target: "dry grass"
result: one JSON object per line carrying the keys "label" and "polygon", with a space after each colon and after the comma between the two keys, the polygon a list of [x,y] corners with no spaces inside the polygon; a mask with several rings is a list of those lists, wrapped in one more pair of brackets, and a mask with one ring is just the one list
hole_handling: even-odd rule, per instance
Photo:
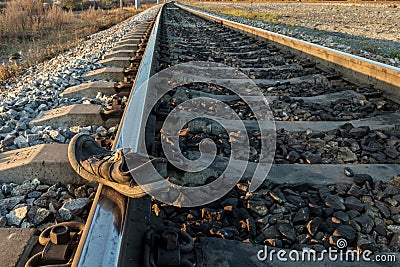
{"label": "dry grass", "polygon": [[270,13],[261,11],[249,10],[234,8],[209,8],[209,10],[215,12],[223,14],[242,17],[250,19],[260,20],[265,22],[276,23],[278,22],[279,16],[275,14]]}
{"label": "dry grass", "polygon": [[239,6],[234,7],[236,8],[225,7],[227,6],[221,7],[212,7],[203,2],[190,2],[190,5],[195,6],[201,8],[205,8],[209,11],[227,15],[237,16],[252,19],[264,21],[264,22],[275,23],[279,22],[279,16],[276,14],[270,13],[263,11],[258,11],[253,9],[251,5],[250,4],[249,9],[245,9]]}
{"label": "dry grass", "polygon": [[32,0],[12,0],[0,13],[0,85],[4,80],[18,76],[19,71],[33,64],[41,62],[69,49],[79,44],[83,37],[108,28],[140,12],[150,6],[144,6],[138,10],[131,8],[120,8],[106,11],[104,10],[91,8],[87,11],[75,13],[65,11],[56,6],[44,9],[40,1],[35,2]]}

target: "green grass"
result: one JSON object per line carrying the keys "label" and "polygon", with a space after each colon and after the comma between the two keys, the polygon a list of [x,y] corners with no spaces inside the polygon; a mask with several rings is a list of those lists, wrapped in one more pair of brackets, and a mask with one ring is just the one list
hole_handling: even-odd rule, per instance
{"label": "green grass", "polygon": [[392,50],[388,52],[388,56],[391,58],[399,58],[400,60],[400,50]]}

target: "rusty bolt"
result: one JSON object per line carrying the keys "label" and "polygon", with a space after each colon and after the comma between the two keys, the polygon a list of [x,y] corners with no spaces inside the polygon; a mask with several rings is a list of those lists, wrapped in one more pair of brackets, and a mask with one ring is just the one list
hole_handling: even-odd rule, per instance
{"label": "rusty bolt", "polygon": [[164,231],[162,234],[162,236],[166,242],[166,249],[169,250],[177,249],[179,243],[178,238],[178,233],[171,231]]}
{"label": "rusty bolt", "polygon": [[62,226],[56,226],[51,229],[50,234],[50,239],[52,243],[57,245],[60,244],[67,244],[70,240],[70,231],[69,227],[61,225]]}

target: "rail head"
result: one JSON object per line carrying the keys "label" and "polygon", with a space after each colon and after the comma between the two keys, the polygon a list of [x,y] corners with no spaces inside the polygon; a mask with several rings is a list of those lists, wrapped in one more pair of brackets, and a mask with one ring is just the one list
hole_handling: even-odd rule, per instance
{"label": "rail head", "polygon": [[[120,258],[121,246],[123,238],[123,231],[126,208],[128,201],[125,197],[111,189],[99,185],[98,191],[95,198],[79,245],[72,266],[118,266]],[[138,73],[120,124],[117,134],[114,149],[122,148],[122,134],[122,128],[125,124],[131,126],[129,133],[133,135],[129,137],[135,140],[132,136],[141,136],[141,116],[127,116],[128,113],[138,111],[140,104],[143,104],[147,94],[141,90],[137,90],[145,83],[150,76],[159,24],[163,7],[161,6],[152,29],[144,55],[138,70]],[[137,146],[134,141],[130,145],[133,151],[137,151]],[[132,124],[132,117],[136,120]]]}

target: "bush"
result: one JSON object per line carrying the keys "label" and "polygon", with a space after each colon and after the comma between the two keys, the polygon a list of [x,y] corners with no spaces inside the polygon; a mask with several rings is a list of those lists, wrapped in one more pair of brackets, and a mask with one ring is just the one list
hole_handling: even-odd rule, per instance
{"label": "bush", "polygon": [[28,31],[32,31],[36,30],[41,27],[44,20],[44,9],[41,2],[34,2],[31,0],[15,0],[7,3],[6,8],[2,11],[1,22],[1,32],[4,34],[8,34],[19,37],[24,34]]}
{"label": "bush", "polygon": [[61,0],[62,4],[68,9],[71,10],[75,10],[79,8],[81,3],[83,2],[79,0]]}
{"label": "bush", "polygon": [[8,1],[6,8],[2,11],[0,11],[0,37],[4,37],[25,38],[31,34],[43,30],[48,27],[60,29],[63,25],[72,21],[73,20],[73,16],[67,12],[63,11],[60,7],[54,5],[49,8],[45,8],[43,4],[39,1],[27,0],[14,0],[9,2]]}

